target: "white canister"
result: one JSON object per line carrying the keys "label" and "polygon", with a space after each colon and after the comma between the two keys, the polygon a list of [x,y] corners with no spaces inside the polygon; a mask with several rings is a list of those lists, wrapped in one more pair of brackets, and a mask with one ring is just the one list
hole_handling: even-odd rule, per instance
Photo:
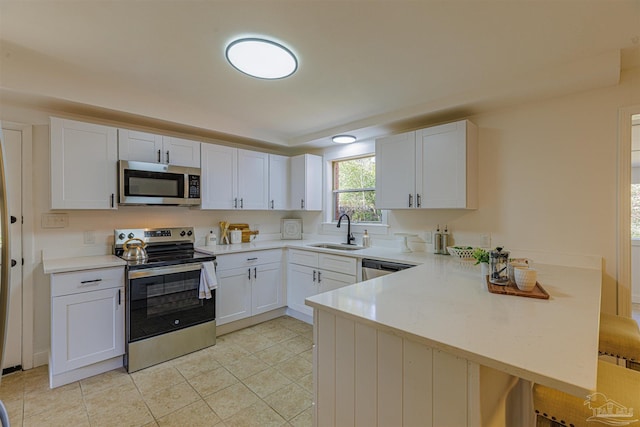
{"label": "white canister", "polygon": [[242,230],[230,230],[230,242],[231,244],[235,244],[242,243]]}

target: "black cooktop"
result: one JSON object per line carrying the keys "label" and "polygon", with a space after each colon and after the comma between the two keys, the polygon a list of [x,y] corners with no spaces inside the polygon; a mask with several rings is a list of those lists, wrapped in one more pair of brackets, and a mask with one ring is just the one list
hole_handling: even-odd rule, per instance
{"label": "black cooktop", "polygon": [[[147,260],[127,260],[127,265],[129,269],[137,269],[159,267],[191,263],[211,261],[215,260],[216,256],[194,251],[196,250],[187,250],[163,252],[155,252],[152,250],[148,255]],[[122,256],[120,252],[117,256]]]}

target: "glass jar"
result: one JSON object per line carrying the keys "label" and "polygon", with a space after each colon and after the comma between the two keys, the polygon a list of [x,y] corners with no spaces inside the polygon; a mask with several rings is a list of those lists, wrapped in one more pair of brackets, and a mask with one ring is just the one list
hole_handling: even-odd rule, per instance
{"label": "glass jar", "polygon": [[508,271],[509,255],[509,251],[504,251],[502,247],[498,247],[494,250],[490,251],[489,268],[489,281],[494,284],[499,285],[507,285],[509,281]]}

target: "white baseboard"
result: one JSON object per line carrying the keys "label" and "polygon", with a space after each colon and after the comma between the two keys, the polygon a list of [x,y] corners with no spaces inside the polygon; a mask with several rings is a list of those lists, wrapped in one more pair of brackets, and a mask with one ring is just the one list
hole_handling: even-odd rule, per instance
{"label": "white baseboard", "polygon": [[34,368],[48,364],[49,356],[49,352],[47,351],[43,351],[45,352],[40,352],[34,353],[33,358],[33,368]]}

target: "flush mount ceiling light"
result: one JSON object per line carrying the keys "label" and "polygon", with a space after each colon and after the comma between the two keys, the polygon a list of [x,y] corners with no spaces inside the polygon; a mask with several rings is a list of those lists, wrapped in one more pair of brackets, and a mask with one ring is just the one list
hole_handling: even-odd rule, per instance
{"label": "flush mount ceiling light", "polygon": [[241,38],[232,42],[227,46],[225,54],[227,59],[232,66],[241,72],[256,78],[265,79],[280,79],[285,78],[293,74],[298,69],[298,61],[293,52],[280,44],[269,40],[258,38]]}
{"label": "flush mount ceiling light", "polygon": [[335,143],[341,144],[345,144],[352,143],[356,141],[356,137],[351,135],[337,135],[332,137],[332,141]]}

